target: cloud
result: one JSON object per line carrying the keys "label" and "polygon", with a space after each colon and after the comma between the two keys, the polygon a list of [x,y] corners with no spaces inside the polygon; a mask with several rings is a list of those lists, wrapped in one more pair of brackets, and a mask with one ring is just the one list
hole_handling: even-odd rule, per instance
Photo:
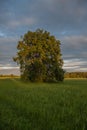
{"label": "cloud", "polygon": [[13,74],[16,75],[20,75],[20,71],[19,68],[0,68],[0,74],[7,75]]}
{"label": "cloud", "polygon": [[36,23],[36,19],[32,18],[33,17],[29,18],[25,17],[25,18],[14,20],[10,21],[8,25],[10,26],[10,28],[20,27],[23,26],[28,26],[26,25],[31,26],[35,23]]}
{"label": "cloud", "polygon": [[4,66],[6,67],[2,66],[4,67],[0,67],[0,70],[6,70],[9,69],[7,70],[12,69],[19,69],[19,67],[8,67]]}
{"label": "cloud", "polygon": [[8,55],[6,56],[10,55],[14,55],[15,53],[16,48],[18,40],[18,37],[0,37],[0,54],[3,55]]}
{"label": "cloud", "polygon": [[82,59],[70,59],[72,60],[69,59],[64,61],[64,65],[63,68],[67,71],[73,72],[78,71],[87,71],[87,61],[85,61]]}
{"label": "cloud", "polygon": [[[34,30],[38,28],[42,28],[45,29],[58,38],[61,42],[62,43],[61,48],[65,64],[64,65],[65,68],[71,70],[86,70],[82,67],[86,68],[87,63],[84,61],[87,61],[87,28],[86,30],[87,24],[87,0],[36,0],[38,1],[32,0],[1,0],[0,3],[0,64],[3,66],[7,66],[8,62],[12,66],[16,66],[16,64],[12,61],[12,57],[16,54],[17,50],[16,48],[17,44],[18,41],[21,35],[22,35],[29,30]],[[70,59],[71,60],[73,61],[71,63]],[[66,64],[66,60],[68,61]]]}
{"label": "cloud", "polygon": [[3,67],[4,66],[5,67],[9,67],[8,64],[9,64],[11,68],[11,66],[16,67],[17,66],[16,63],[14,63],[12,58],[16,55],[17,49],[16,48],[18,40],[18,37],[0,37],[0,66]]}
{"label": "cloud", "polygon": [[[84,9],[84,6],[82,6],[75,1],[69,0],[63,1],[65,0],[54,0],[48,1],[50,0],[46,0],[42,1],[39,1],[39,5],[37,1],[36,11],[38,14],[38,15],[36,14],[39,20],[37,21],[39,21],[39,25],[46,25],[44,26],[51,30],[55,30],[61,32],[61,31],[65,31],[70,32],[70,30],[73,34],[73,30],[77,32],[76,33],[80,31],[80,30],[84,31],[83,30],[87,24],[87,16],[86,18],[87,14],[87,7],[86,9],[87,5]],[[86,34],[87,32],[87,31],[85,32]]]}
{"label": "cloud", "polygon": [[64,53],[64,58],[71,58],[69,57],[73,58],[71,57],[78,58],[86,58],[87,54],[87,36],[66,36],[61,39],[62,44],[61,48],[62,48],[63,55]]}
{"label": "cloud", "polygon": [[62,56],[64,60],[64,69],[67,71],[87,71],[87,36],[78,35],[76,36],[65,36],[61,38],[62,45],[61,46],[62,54],[63,54]]}
{"label": "cloud", "polygon": [[[56,30],[58,34],[62,33],[63,31],[67,31],[67,33],[71,32],[72,34],[74,30],[74,32],[79,33],[79,31],[83,33],[83,32],[86,33],[87,35],[87,30],[86,32],[85,28],[87,25],[87,5],[85,0],[81,1],[82,0],[73,0],[75,1],[69,0],[43,0],[36,0],[38,1],[30,0],[22,0],[16,1],[18,0],[13,1],[9,0],[7,2],[5,1],[3,5],[1,4],[2,5],[0,11],[1,9],[0,18],[0,24],[3,26],[8,26],[8,28],[13,27],[13,28],[17,26],[17,27],[22,28],[23,24],[24,25],[31,28],[32,24],[34,28],[39,27],[45,28],[51,31],[51,32]],[[85,29],[85,32],[84,31]]]}
{"label": "cloud", "polygon": [[0,37],[6,36],[5,35],[5,34],[1,32],[0,33]]}
{"label": "cloud", "polygon": [[81,5],[82,7],[82,5],[86,5],[87,4],[87,0],[77,0],[77,3]]}

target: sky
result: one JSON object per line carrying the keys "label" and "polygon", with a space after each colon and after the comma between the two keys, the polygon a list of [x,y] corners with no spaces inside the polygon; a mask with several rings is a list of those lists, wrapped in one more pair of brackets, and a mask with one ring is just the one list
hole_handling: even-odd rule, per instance
{"label": "sky", "polygon": [[63,65],[64,70],[69,71],[67,72],[82,71],[87,71],[87,0],[0,0],[0,74],[8,74],[12,73],[15,74],[19,74],[19,67],[14,61],[13,63],[12,57],[16,56],[17,51],[16,46],[17,48],[18,41],[22,35],[23,36],[27,31],[34,31],[39,28],[42,29],[46,30],[51,33],[50,34],[55,36],[56,38],[57,39],[61,41],[61,49],[62,57],[64,61],[64,67]]}

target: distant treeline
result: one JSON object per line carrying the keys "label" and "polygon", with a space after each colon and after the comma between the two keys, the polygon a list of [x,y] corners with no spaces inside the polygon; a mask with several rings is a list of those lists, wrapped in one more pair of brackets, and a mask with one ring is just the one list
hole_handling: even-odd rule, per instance
{"label": "distant treeline", "polygon": [[20,77],[18,75],[10,74],[11,75],[6,75],[0,74],[0,77],[14,77],[12,78],[16,77]]}
{"label": "distant treeline", "polygon": [[[87,78],[87,72],[66,72],[64,75],[65,78]],[[6,75],[0,74],[0,77],[10,77],[8,78],[12,77],[10,78],[20,77],[20,76],[12,74],[8,75]]]}
{"label": "distant treeline", "polygon": [[66,72],[64,76],[66,78],[87,78],[87,72]]}

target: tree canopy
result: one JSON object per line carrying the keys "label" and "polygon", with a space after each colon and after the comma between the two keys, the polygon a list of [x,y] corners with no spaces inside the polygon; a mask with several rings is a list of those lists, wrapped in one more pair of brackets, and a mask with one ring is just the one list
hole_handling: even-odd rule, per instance
{"label": "tree canopy", "polygon": [[14,61],[21,65],[20,66],[21,78],[26,81],[39,82],[39,81],[42,82],[59,81],[63,81],[64,77],[64,72],[62,68],[63,64],[63,62],[61,52],[60,46],[61,44],[59,40],[56,40],[55,36],[50,35],[50,33],[46,31],[39,29],[38,28],[35,32],[29,31],[22,37],[21,38],[19,42],[18,40],[18,45],[17,47],[18,51],[16,57],[14,57]]}

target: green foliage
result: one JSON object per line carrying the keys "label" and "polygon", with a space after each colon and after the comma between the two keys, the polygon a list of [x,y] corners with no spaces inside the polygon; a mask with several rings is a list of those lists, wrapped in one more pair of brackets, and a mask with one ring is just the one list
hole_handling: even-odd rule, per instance
{"label": "green foliage", "polygon": [[66,80],[62,83],[51,83],[53,84],[47,83],[26,83],[22,82],[18,79],[0,79],[0,130],[87,130],[87,80]]}
{"label": "green foliage", "polygon": [[21,77],[22,79],[26,81],[39,82],[39,81],[43,82],[54,81],[63,81],[64,77],[64,72],[62,68],[63,64],[63,61],[61,57],[60,42],[59,40],[55,40],[57,39],[53,36],[51,36],[49,32],[38,29],[34,32],[28,31],[21,39],[18,43],[18,47],[17,45],[18,52],[17,55],[14,59],[19,65],[20,63]]}

